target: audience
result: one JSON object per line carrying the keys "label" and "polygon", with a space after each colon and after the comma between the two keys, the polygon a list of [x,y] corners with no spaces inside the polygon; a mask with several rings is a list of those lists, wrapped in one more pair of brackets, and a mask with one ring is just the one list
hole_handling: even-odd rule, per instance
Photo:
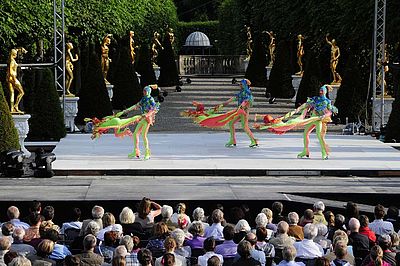
{"label": "audience", "polygon": [[299,217],[297,213],[295,212],[290,212],[288,215],[288,225],[289,223],[288,236],[289,236],[293,237],[296,241],[300,241],[304,239],[303,227],[302,227],[298,225],[299,219]]}
{"label": "audience", "polygon": [[283,260],[277,265],[280,266],[302,266],[306,265],[302,262],[295,262],[296,254],[296,250],[292,245],[284,247],[282,254]]}
{"label": "audience", "polygon": [[222,244],[218,245],[215,250],[216,253],[221,255],[225,258],[234,258],[237,252],[237,245],[233,240],[235,234],[234,227],[233,225],[229,224],[227,224],[223,229],[223,236],[225,240],[224,240]]}
{"label": "audience", "polygon": [[224,219],[224,213],[219,209],[215,209],[212,213],[211,217],[212,221],[212,225],[206,228],[204,237],[208,238],[209,237],[214,237],[214,239],[218,240],[222,240],[224,239],[223,232],[224,227],[221,224],[221,223]]}
{"label": "audience", "polygon": [[386,234],[388,235],[394,232],[394,228],[392,223],[387,221],[383,221],[383,219],[385,215],[385,211],[384,206],[383,206],[379,204],[375,206],[374,212],[375,220],[369,224],[369,228],[377,235],[382,235]]}
{"label": "audience", "polygon": [[208,262],[209,259],[215,256],[217,257],[222,265],[224,260],[222,255],[214,252],[215,248],[215,241],[213,237],[208,237],[204,242],[204,248],[205,254],[201,256],[198,257],[198,264],[201,266],[207,266]]}
{"label": "audience", "polygon": [[317,236],[318,230],[317,226],[314,224],[309,223],[304,226],[304,238],[302,241],[293,243],[295,248],[296,248],[297,256],[297,257],[307,259],[315,258],[323,256],[324,254],[323,248],[318,244],[312,241]]}

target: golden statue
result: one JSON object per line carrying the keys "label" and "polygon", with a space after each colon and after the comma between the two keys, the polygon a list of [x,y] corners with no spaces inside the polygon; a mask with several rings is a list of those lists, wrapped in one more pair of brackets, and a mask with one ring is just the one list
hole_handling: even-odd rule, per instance
{"label": "golden statue", "polygon": [[173,44],[175,39],[173,30],[172,28],[168,28],[166,34],[167,32],[169,40],[171,44],[172,46]]}
{"label": "golden statue", "polygon": [[156,63],[158,55],[158,48],[162,49],[162,50],[164,49],[159,40],[160,38],[160,34],[156,31],[155,33],[154,31],[153,37],[151,49],[152,51],[152,62],[155,67],[156,65]]}
{"label": "golden statue", "polygon": [[109,65],[111,61],[111,60],[108,55],[109,51],[109,47],[108,47],[111,43],[111,39],[112,35],[111,34],[107,34],[103,39],[103,41],[101,47],[102,56],[101,59],[101,65],[104,78],[106,84],[110,84],[107,80],[107,74],[109,69]]}
{"label": "golden statue", "polygon": [[329,34],[326,35],[326,40],[329,45],[331,45],[331,53],[330,66],[333,77],[333,82],[332,80],[331,84],[340,84],[342,79],[338,72],[336,70],[339,60],[340,54],[340,50],[336,43],[335,39],[332,39],[330,42],[328,38]]}
{"label": "golden statue", "polygon": [[299,68],[299,72],[296,73],[296,75],[304,76],[303,75],[304,72],[303,67],[302,58],[304,55],[304,43],[303,45],[304,38],[300,33],[297,37],[298,41],[297,50],[297,57],[298,61],[297,61]]}
{"label": "golden statue", "polygon": [[244,28],[245,26],[247,37],[247,48],[246,46],[247,55],[246,60],[249,60],[251,56],[253,51],[252,48],[253,41],[252,39],[251,30],[250,26],[246,26],[245,24]]}
{"label": "golden statue", "polygon": [[[17,78],[17,71],[18,65],[16,61],[16,59],[19,54],[24,54],[28,52],[23,48],[21,48],[11,49],[8,62],[7,75],[6,77],[7,85],[10,91],[10,110],[12,114],[21,114],[25,113],[19,110],[19,105],[21,100],[24,95],[24,91],[22,86],[20,82]],[[18,93],[18,94],[15,100],[15,92],[14,94],[15,89]]]}
{"label": "golden statue", "polygon": [[275,59],[275,51],[276,45],[275,40],[275,36],[273,32],[274,31],[267,32],[269,31],[263,31],[268,34],[270,38],[269,48],[270,58],[270,62],[268,66],[271,67],[273,66]]}
{"label": "golden statue", "polygon": [[66,45],[67,49],[66,58],[66,95],[64,96],[70,97],[74,97],[75,95],[70,92],[70,88],[72,83],[72,81],[74,78],[73,72],[74,68],[73,62],[74,62],[78,61],[78,57],[77,53],[75,58],[74,58],[71,51],[74,48],[72,43],[67,43]]}
{"label": "golden statue", "polygon": [[135,60],[136,52],[135,54],[136,45],[135,47],[134,35],[134,31],[130,31],[130,38],[129,43],[130,51],[130,55],[132,64],[134,64]]}

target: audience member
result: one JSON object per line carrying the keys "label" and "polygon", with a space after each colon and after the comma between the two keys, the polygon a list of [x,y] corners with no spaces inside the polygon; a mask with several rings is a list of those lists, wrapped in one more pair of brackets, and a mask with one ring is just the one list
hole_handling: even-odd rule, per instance
{"label": "audience member", "polygon": [[251,253],[252,247],[250,243],[246,240],[242,240],[238,245],[237,252],[239,254],[240,258],[232,264],[234,265],[232,266],[257,266],[257,265],[261,266],[261,263],[257,260],[251,257]]}
{"label": "audience member", "polygon": [[100,255],[94,253],[94,249],[96,246],[96,238],[93,234],[89,234],[84,237],[83,244],[84,251],[81,253],[76,255],[80,260],[82,266],[99,266],[104,263],[104,259],[105,258]]}
{"label": "audience member", "polygon": [[290,212],[288,215],[288,225],[289,223],[288,236],[289,236],[293,237],[296,241],[300,241],[304,239],[303,227],[302,229],[302,227],[298,225],[299,219],[299,217],[297,213],[295,212]]}
{"label": "audience member", "polygon": [[228,224],[223,228],[223,232],[224,242],[216,247],[215,252],[216,253],[221,255],[225,258],[234,258],[237,252],[237,244],[233,241],[234,233],[235,235],[234,226],[230,224]]}
{"label": "audience member", "polygon": [[13,224],[15,228],[21,227],[25,230],[27,230],[30,226],[26,223],[19,220],[20,214],[20,213],[19,209],[15,206],[10,206],[7,210],[7,216],[9,220],[9,222]]}
{"label": "audience member", "polygon": [[365,215],[360,215],[360,226],[359,233],[368,237],[369,241],[369,247],[372,248],[376,243],[376,236],[374,232],[370,230],[369,225],[369,218]]}
{"label": "audience member", "polygon": [[205,233],[204,237],[208,238],[209,237],[214,237],[214,239],[218,240],[222,240],[224,239],[223,232],[224,227],[221,224],[221,223],[224,219],[224,213],[219,209],[215,209],[212,213],[211,217],[213,222],[211,226],[210,226],[205,229]]}
{"label": "audience member", "polygon": [[313,223],[317,224],[319,223],[323,223],[321,224],[327,225],[327,221],[325,219],[325,215],[324,217],[323,213],[325,209],[325,204],[321,201],[316,201],[313,206],[314,216]]}
{"label": "audience member", "polygon": [[81,217],[81,212],[80,208],[72,208],[70,212],[69,222],[64,222],[60,230],[60,234],[64,234],[66,230],[72,229],[76,230],[80,230],[82,227],[82,222],[80,221]]}
{"label": "audience member", "polygon": [[85,236],[86,228],[88,224],[92,221],[96,222],[101,230],[103,227],[102,218],[104,214],[104,210],[103,207],[96,205],[92,208],[91,214],[92,212],[92,219],[89,219],[83,220],[81,230],[79,235],[81,236]]}
{"label": "audience member", "polygon": [[202,236],[204,235],[203,222],[199,221],[194,221],[190,226],[188,230],[191,235],[192,233],[192,239],[189,239],[185,241],[186,245],[190,247],[192,249],[198,249],[203,248],[203,243],[206,238]]}
{"label": "audience member", "polygon": [[214,252],[215,248],[215,241],[213,237],[208,237],[204,242],[204,246],[205,254],[201,256],[198,257],[198,264],[201,266],[207,266],[207,263],[210,258],[214,256],[218,257],[219,260],[222,265],[224,260],[222,255]]}
{"label": "audience member", "polygon": [[283,260],[277,265],[280,266],[302,266],[306,265],[302,262],[295,262],[296,255],[296,251],[295,247],[290,245],[283,248],[282,254]]}
{"label": "audience member", "polygon": [[148,230],[152,228],[154,224],[154,218],[161,214],[161,206],[148,198],[144,197],[141,201],[138,208],[138,212],[136,213],[135,214],[135,221],[141,224],[142,227],[146,230]]}
{"label": "audience member", "polygon": [[285,218],[282,214],[283,210],[283,204],[281,202],[277,201],[272,204],[272,208],[271,209],[273,214],[273,218],[272,222],[273,224],[277,224],[281,221],[287,221],[286,216]]}
{"label": "audience member", "polygon": [[236,244],[237,244],[244,239],[247,234],[248,233],[249,233],[251,229],[247,221],[243,219],[240,219],[235,226],[235,234],[233,239]]}
{"label": "audience member", "polygon": [[309,223],[304,226],[304,238],[302,241],[293,243],[295,248],[296,248],[297,256],[297,257],[307,259],[315,258],[323,256],[324,252],[322,247],[318,244],[312,241],[317,236],[318,230],[317,226],[314,224]]}
{"label": "audience member", "polygon": [[287,222],[283,221],[282,221],[278,223],[278,227],[276,236],[271,238],[269,241],[275,248],[275,249],[279,249],[282,250],[285,246],[289,246],[294,244],[295,241],[294,238],[290,237],[288,234],[289,226]]}
{"label": "audience member", "polygon": [[374,211],[375,220],[369,224],[369,228],[377,235],[382,235],[386,234],[388,235],[394,232],[393,224],[392,223],[387,221],[383,221],[383,219],[385,215],[385,211],[384,206],[383,206],[379,204],[375,206]]}

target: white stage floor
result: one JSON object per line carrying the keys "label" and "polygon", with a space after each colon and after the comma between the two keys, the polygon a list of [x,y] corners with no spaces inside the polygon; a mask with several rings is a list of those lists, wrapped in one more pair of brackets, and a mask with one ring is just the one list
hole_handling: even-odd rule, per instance
{"label": "white stage floor", "polygon": [[327,141],[331,148],[331,154],[328,160],[322,160],[318,142],[315,135],[311,135],[311,159],[297,159],[296,155],[302,150],[302,134],[290,134],[279,136],[267,133],[256,132],[260,147],[256,148],[248,148],[250,142],[244,133],[237,133],[238,145],[234,148],[223,147],[229,137],[229,132],[209,132],[176,134],[150,133],[149,138],[152,158],[147,161],[136,159],[128,159],[127,154],[132,151],[133,143],[131,138],[119,139],[110,134],[103,135],[100,139],[92,141],[89,134],[70,134],[59,143],[54,151],[58,159],[52,165],[58,175],[77,175],[109,174],[152,175],[154,170],[160,176],[164,170],[166,175],[180,175],[176,173],[183,170],[183,175],[210,175],[214,170],[216,175],[246,175],[246,171],[251,175],[321,175],[340,175],[340,171],[344,171],[344,175],[356,175],[359,170],[368,176],[368,172],[379,171],[377,175],[400,176],[400,151],[369,136],[357,136],[327,135]]}

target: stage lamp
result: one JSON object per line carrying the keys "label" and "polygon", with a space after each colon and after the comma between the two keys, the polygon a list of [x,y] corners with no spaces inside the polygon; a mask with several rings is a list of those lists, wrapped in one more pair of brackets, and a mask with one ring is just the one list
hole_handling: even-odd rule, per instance
{"label": "stage lamp", "polygon": [[20,177],[24,174],[23,163],[25,156],[23,152],[17,150],[13,150],[11,151],[7,151],[3,152],[0,156],[0,164],[1,162],[0,168],[1,172],[7,177]]}
{"label": "stage lamp", "polygon": [[54,172],[52,169],[52,164],[56,159],[56,157],[54,153],[45,153],[43,149],[39,149],[36,153],[35,160],[35,165],[34,176],[37,177],[50,177],[54,176]]}
{"label": "stage lamp", "polygon": [[182,90],[183,89],[179,86],[176,86],[176,92],[181,92]]}

